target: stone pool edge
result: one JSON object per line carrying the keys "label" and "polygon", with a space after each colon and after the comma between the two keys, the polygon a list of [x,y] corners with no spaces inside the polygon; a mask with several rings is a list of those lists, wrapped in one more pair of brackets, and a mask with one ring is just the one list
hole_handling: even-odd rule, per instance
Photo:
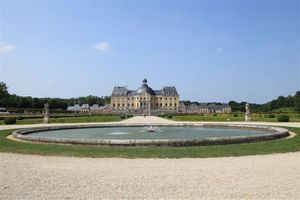
{"label": "stone pool edge", "polygon": [[148,125],[146,124],[111,124],[79,125],[71,125],[53,126],[49,126],[34,128],[23,129],[17,130],[12,133],[13,138],[25,141],[59,144],[86,145],[113,146],[159,146],[181,147],[182,146],[199,146],[216,145],[235,144],[255,142],[273,140],[287,137],[290,135],[288,130],[284,128],[270,126],[256,125],[216,124],[185,124],[181,123],[175,124],[160,124],[150,124],[153,126],[185,127],[229,128],[265,130],[272,132],[267,134],[256,136],[240,136],[220,137],[216,137],[197,139],[167,139],[145,140],[126,140],[104,139],[71,139],[53,138],[33,137],[26,134],[35,132],[44,131],[54,130],[69,129],[92,128],[117,127],[143,127]]}

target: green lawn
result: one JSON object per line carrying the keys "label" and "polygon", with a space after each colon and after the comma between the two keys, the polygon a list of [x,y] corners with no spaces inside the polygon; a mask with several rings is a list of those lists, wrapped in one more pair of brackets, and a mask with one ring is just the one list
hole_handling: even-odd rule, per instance
{"label": "green lawn", "polygon": [[[206,114],[202,115],[173,115],[171,119],[177,121],[244,121],[245,119],[244,114],[215,114],[217,115],[209,114]],[[277,122],[277,118],[278,114],[275,114],[275,118],[270,118],[269,119],[268,114],[252,114],[251,117],[251,121],[271,122]],[[300,114],[288,114],[290,117],[290,122],[300,122]]]}
{"label": "green lawn", "polygon": [[86,157],[111,157],[134,158],[174,158],[195,157],[199,158],[214,157],[237,156],[253,155],[290,152],[300,151],[300,128],[288,128],[297,134],[294,138],[252,143],[228,145],[211,146],[191,147],[105,147],[95,146],[73,145],[43,144],[19,142],[6,139],[7,135],[11,134],[13,130],[4,130],[0,131],[0,152],[7,152],[27,154],[52,155]]}
{"label": "green lawn", "polygon": [[[62,117],[50,118],[50,123],[71,123],[90,122],[103,122],[116,121],[120,121],[121,119],[122,118],[118,115],[93,115],[91,116],[78,116]],[[41,117],[42,118],[27,119],[19,120],[18,119],[16,124],[32,124],[41,123],[43,122],[43,118]],[[0,125],[2,125],[4,124],[4,120],[0,120]]]}

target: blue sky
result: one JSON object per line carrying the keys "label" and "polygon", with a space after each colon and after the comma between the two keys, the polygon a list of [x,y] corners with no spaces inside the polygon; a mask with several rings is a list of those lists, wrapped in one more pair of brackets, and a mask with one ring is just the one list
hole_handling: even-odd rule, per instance
{"label": "blue sky", "polygon": [[143,78],[146,77],[150,86],[154,89],[160,89],[164,86],[176,86],[181,98],[206,102],[210,101],[227,102],[231,100],[262,103],[282,95],[293,95],[300,87],[300,23],[300,2],[287,0],[277,1],[273,0],[257,1],[223,1],[219,0],[211,1],[47,1],[6,1],[0,0],[0,80],[7,83],[10,93],[41,97],[75,97],[89,95],[103,96],[110,95],[114,85],[127,85],[131,90],[139,87]]}

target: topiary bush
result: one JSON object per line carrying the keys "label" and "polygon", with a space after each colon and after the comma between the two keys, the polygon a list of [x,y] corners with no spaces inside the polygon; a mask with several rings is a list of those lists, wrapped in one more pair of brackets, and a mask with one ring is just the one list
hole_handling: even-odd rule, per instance
{"label": "topiary bush", "polygon": [[173,117],[172,115],[168,115],[167,118],[169,118],[169,119]]}
{"label": "topiary bush", "polygon": [[237,114],[233,114],[233,117],[239,117],[239,115]]}
{"label": "topiary bush", "polygon": [[121,115],[120,118],[122,119],[126,119],[126,115]]}
{"label": "topiary bush", "polygon": [[217,114],[213,114],[214,117],[219,116]]}
{"label": "topiary bush", "polygon": [[268,114],[268,116],[266,117],[271,118],[275,118],[275,115],[273,114]]}
{"label": "topiary bush", "polygon": [[16,118],[7,118],[5,119],[4,120],[4,124],[16,124]]}
{"label": "topiary bush", "polygon": [[17,120],[23,120],[25,118],[21,116],[19,116],[18,115]]}
{"label": "topiary bush", "polygon": [[277,118],[278,122],[289,122],[289,116],[287,115],[279,115]]}

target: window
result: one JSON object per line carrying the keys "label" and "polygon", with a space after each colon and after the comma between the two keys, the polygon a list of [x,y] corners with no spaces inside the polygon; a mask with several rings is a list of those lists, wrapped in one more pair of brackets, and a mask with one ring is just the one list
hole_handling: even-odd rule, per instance
{"label": "window", "polygon": [[120,107],[120,104],[118,102],[118,107]]}
{"label": "window", "polygon": [[175,98],[174,98],[175,100],[177,99]]}
{"label": "window", "polygon": [[176,102],[174,106],[175,106],[176,108],[177,104]]}
{"label": "window", "polygon": [[172,100],[172,98],[169,99]]}
{"label": "window", "polygon": [[158,107],[158,103],[156,103],[156,107]]}
{"label": "window", "polygon": [[164,99],[167,100],[167,98]]}
{"label": "window", "polygon": [[160,107],[162,107],[162,103],[160,103]]}
{"label": "window", "polygon": [[172,103],[170,103],[170,107],[172,107]]}
{"label": "window", "polygon": [[159,99],[162,100],[162,97]]}
{"label": "window", "polygon": [[165,107],[167,107],[167,103],[165,103]]}
{"label": "window", "polygon": [[113,104],[113,107],[115,107],[115,104]]}
{"label": "window", "polygon": [[132,102],[132,107],[134,107],[134,104]]}
{"label": "window", "polygon": [[123,102],[122,106],[124,107],[125,106]]}
{"label": "window", "polygon": [[130,104],[128,104],[127,107],[130,107]]}

